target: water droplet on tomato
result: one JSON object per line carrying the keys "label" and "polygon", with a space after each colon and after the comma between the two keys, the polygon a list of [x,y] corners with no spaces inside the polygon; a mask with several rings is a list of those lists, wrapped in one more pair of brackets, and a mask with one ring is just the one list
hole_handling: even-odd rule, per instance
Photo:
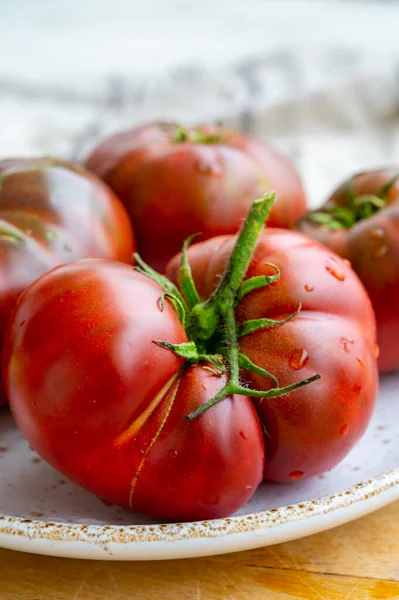
{"label": "water droplet on tomato", "polygon": [[386,245],[384,245],[376,249],[373,256],[377,259],[381,259],[382,258],[387,254],[388,248]]}
{"label": "water droplet on tomato", "polygon": [[246,440],[247,438],[248,440],[248,436],[242,429],[241,431],[240,429],[239,434],[242,438]]}
{"label": "water droplet on tomato", "polygon": [[289,359],[289,365],[292,369],[296,370],[300,370],[305,366],[309,359],[308,353],[305,349],[299,348],[293,351]]}
{"label": "water droplet on tomato", "polygon": [[344,436],[345,435],[348,433],[348,424],[344,424],[343,426],[342,424],[340,431],[340,435]]}
{"label": "water droplet on tomato", "polygon": [[325,269],[334,277],[338,280],[340,281],[344,281],[346,277],[345,271],[344,270],[337,262],[333,257],[331,257],[326,261],[325,265]]}
{"label": "water droplet on tomato", "polygon": [[380,228],[375,228],[377,229],[373,229],[370,233],[370,237],[373,239],[380,239],[384,237],[384,231]]}
{"label": "water droplet on tomato", "polygon": [[350,352],[350,346],[354,344],[354,340],[351,340],[344,337],[341,337],[340,340],[340,344],[344,351],[348,353]]}
{"label": "water droplet on tomato", "polygon": [[170,449],[168,453],[171,458],[175,458],[177,456],[178,452],[176,449]]}
{"label": "water droplet on tomato", "polygon": [[356,394],[358,394],[361,390],[362,386],[359,384],[355,384],[353,388],[353,392]]}
{"label": "water droplet on tomato", "polygon": [[295,470],[291,472],[289,476],[292,480],[296,481],[301,479],[304,475],[304,471],[299,470]]}
{"label": "water droplet on tomato", "polygon": [[196,169],[201,173],[208,176],[212,176],[217,177],[221,176],[222,172],[221,166],[216,162],[211,162],[208,160],[203,159],[199,159],[196,163]]}
{"label": "water droplet on tomato", "polygon": [[314,287],[308,284],[305,284],[304,288],[307,292],[311,292],[314,291]]}
{"label": "water droplet on tomato", "polygon": [[376,343],[374,343],[373,348],[374,357],[377,358],[378,358],[380,354],[380,350],[378,344]]}

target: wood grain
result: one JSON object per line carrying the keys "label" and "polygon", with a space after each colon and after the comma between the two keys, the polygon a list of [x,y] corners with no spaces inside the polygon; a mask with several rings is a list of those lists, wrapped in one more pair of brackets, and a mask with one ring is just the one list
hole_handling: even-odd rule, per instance
{"label": "wood grain", "polygon": [[271,547],[245,552],[208,558],[176,561],[132,563],[124,562],[100,562],[53,558],[0,550],[0,600],[219,600],[223,599],[236,600],[350,600],[399,599],[399,502],[353,523],[304,539]]}

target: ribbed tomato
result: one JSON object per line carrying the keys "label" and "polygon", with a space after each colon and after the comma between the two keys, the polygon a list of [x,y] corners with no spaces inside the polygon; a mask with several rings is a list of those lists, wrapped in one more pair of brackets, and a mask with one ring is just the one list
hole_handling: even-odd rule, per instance
{"label": "ribbed tomato", "polygon": [[103,260],[85,260],[59,267],[36,281],[22,296],[5,345],[5,376],[11,408],[19,426],[33,448],[49,463],[76,482],[110,502],[166,519],[185,520],[223,516],[235,511],[251,497],[262,478],[264,454],[260,425],[251,401],[241,396],[232,396],[190,424],[185,417],[208,400],[223,387],[224,380],[198,364],[182,371],[183,359],[153,343],[157,338],[179,343],[187,342],[187,336],[170,302],[166,299],[164,309],[160,310],[161,289],[155,282],[125,265]]}
{"label": "ribbed tomato", "polygon": [[[373,411],[378,385],[378,376],[375,362],[375,319],[369,298],[353,270],[337,256],[319,244],[298,233],[269,228],[260,237],[246,277],[272,276],[277,266],[281,276],[268,286],[251,292],[240,301],[236,313],[238,323],[263,319],[283,320],[302,306],[298,315],[282,325],[265,327],[239,338],[241,351],[255,364],[274,374],[280,384],[287,386],[318,373],[322,374],[322,379],[285,396],[268,399],[253,399],[265,430],[265,478],[281,481],[287,481],[305,478],[327,471],[341,461],[365,431]],[[194,280],[201,298],[209,297],[217,285],[234,245],[234,238],[227,236],[215,238],[192,246],[187,253]],[[254,372],[245,371],[242,376],[254,389],[272,389],[272,381]],[[176,282],[180,258],[175,258],[168,267],[167,275]]]}
{"label": "ribbed tomato", "polygon": [[367,290],[375,312],[377,324],[377,338],[380,352],[378,363],[381,372],[391,371],[399,368],[399,169],[387,168],[358,174],[349,179],[332,194],[322,208],[309,213],[297,222],[296,229],[318,240],[349,261]]}
{"label": "ribbed tomato", "polygon": [[206,125],[195,128],[184,128],[174,123],[151,123],[110,137],[98,146],[86,161],[86,166],[106,181],[123,202],[132,220],[136,233],[139,252],[144,260],[159,271],[163,271],[167,263],[181,248],[184,240],[194,233],[201,233],[201,239],[237,232],[252,202],[267,190],[277,190],[277,197],[268,219],[268,225],[289,228],[306,210],[306,200],[300,180],[289,160],[267,144],[247,135],[216,125]]}

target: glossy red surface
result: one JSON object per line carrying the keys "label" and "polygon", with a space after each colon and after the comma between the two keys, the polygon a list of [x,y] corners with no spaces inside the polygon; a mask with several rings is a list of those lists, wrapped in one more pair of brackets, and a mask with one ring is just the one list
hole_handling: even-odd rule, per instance
{"label": "glossy red surface", "polygon": [[0,344],[7,321],[18,297],[36,278],[58,265],[78,258],[103,257],[130,262],[134,246],[133,232],[124,208],[110,189],[100,180],[79,166],[48,158],[34,159],[12,159],[0,161]]}
{"label": "glossy red surface", "polygon": [[291,227],[295,220],[306,212],[306,200],[300,180],[291,163],[269,145],[247,135],[214,125],[205,125],[195,129],[186,128],[187,135],[198,134],[216,137],[217,141],[204,143],[199,141],[176,141],[180,126],[170,123],[153,123],[111,136],[98,146],[86,161],[86,166],[106,181],[123,202],[131,218],[136,233],[139,252],[144,260],[161,272],[173,255],[180,251],[184,240],[193,233],[201,233],[201,240],[223,234],[236,233],[252,202],[269,190],[276,190],[277,196],[268,221],[270,226]]}

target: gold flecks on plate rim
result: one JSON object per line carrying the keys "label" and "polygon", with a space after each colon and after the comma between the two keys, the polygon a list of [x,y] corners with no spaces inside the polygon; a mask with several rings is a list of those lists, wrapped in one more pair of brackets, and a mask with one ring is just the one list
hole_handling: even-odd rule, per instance
{"label": "gold flecks on plate rim", "polygon": [[154,542],[174,542],[186,540],[220,538],[234,534],[247,533],[276,528],[283,525],[325,515],[381,495],[397,487],[399,499],[399,468],[383,473],[367,481],[355,485],[342,491],[327,495],[316,499],[278,508],[245,515],[212,520],[184,523],[176,523],[141,525],[112,525],[72,524],[61,522],[54,522],[4,515],[0,515],[0,535],[21,536],[31,540],[46,540],[64,542],[84,542],[92,544],[132,544]]}

